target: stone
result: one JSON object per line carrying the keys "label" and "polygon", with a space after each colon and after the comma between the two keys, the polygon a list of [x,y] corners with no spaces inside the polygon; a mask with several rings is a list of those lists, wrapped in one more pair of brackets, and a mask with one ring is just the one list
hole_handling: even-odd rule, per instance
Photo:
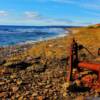
{"label": "stone", "polygon": [[17,99],[19,100],[23,100],[23,98],[25,97],[21,96]]}
{"label": "stone", "polygon": [[17,85],[20,85],[22,82],[22,80],[18,80],[16,81]]}
{"label": "stone", "polygon": [[20,94],[18,93],[16,93],[16,98],[20,97]]}
{"label": "stone", "polygon": [[7,62],[5,60],[1,60],[0,58],[0,65],[4,65],[3,64]]}
{"label": "stone", "polygon": [[34,71],[38,73],[44,72],[46,68],[46,66],[42,64],[38,64],[40,65],[35,66]]}
{"label": "stone", "polygon": [[7,95],[7,93],[5,92],[1,92],[0,95],[0,97],[6,97]]}
{"label": "stone", "polygon": [[67,82],[62,85],[63,89],[65,89],[65,90],[70,86],[70,82]]}
{"label": "stone", "polygon": [[14,74],[9,77],[12,79],[13,79],[17,77],[17,76],[18,75]]}
{"label": "stone", "polygon": [[4,82],[0,82],[0,85],[4,85],[6,83]]}
{"label": "stone", "polygon": [[35,91],[32,95],[34,97],[38,95]]}
{"label": "stone", "polygon": [[47,85],[44,87],[48,89],[52,87],[52,85],[50,84],[48,85]]}
{"label": "stone", "polygon": [[36,97],[39,99],[37,100],[43,100],[43,97],[41,96]]}
{"label": "stone", "polygon": [[77,86],[80,86],[81,85],[81,81],[79,80],[75,80],[75,84],[76,82]]}
{"label": "stone", "polygon": [[12,90],[14,93],[18,91],[19,87],[18,89],[18,86],[12,86]]}
{"label": "stone", "polygon": [[84,96],[78,96],[74,99],[77,100],[85,100]]}
{"label": "stone", "polygon": [[66,97],[67,95],[67,93],[65,91],[63,94],[63,97]]}

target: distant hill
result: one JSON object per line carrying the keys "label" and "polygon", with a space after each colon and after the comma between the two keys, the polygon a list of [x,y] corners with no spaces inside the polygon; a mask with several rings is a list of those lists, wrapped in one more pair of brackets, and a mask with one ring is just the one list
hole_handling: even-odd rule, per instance
{"label": "distant hill", "polygon": [[100,28],[100,24],[96,24],[94,25],[89,25],[88,28]]}

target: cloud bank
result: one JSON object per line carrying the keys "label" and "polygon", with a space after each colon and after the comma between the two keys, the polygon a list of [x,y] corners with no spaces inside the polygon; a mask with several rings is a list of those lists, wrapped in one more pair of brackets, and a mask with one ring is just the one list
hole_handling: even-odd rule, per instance
{"label": "cloud bank", "polygon": [[3,10],[0,10],[0,17],[3,17],[8,15],[8,12]]}

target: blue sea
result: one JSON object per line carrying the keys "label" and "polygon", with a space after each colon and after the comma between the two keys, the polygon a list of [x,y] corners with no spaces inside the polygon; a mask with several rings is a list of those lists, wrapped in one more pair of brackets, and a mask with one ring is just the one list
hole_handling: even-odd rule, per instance
{"label": "blue sea", "polygon": [[34,42],[46,40],[59,37],[65,36],[67,32],[66,32],[64,28],[66,27],[58,26],[60,27],[52,26],[2,26],[1,24],[0,29],[0,46],[7,46],[20,44],[29,43],[34,43]]}

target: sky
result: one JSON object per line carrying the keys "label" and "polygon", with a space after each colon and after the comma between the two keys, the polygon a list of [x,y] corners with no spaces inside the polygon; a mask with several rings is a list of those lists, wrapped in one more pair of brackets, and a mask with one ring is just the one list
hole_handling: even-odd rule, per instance
{"label": "sky", "polygon": [[37,26],[52,25],[77,25],[75,26],[84,25],[88,25],[93,24],[100,23],[100,0],[0,0],[0,25],[33,25]]}

